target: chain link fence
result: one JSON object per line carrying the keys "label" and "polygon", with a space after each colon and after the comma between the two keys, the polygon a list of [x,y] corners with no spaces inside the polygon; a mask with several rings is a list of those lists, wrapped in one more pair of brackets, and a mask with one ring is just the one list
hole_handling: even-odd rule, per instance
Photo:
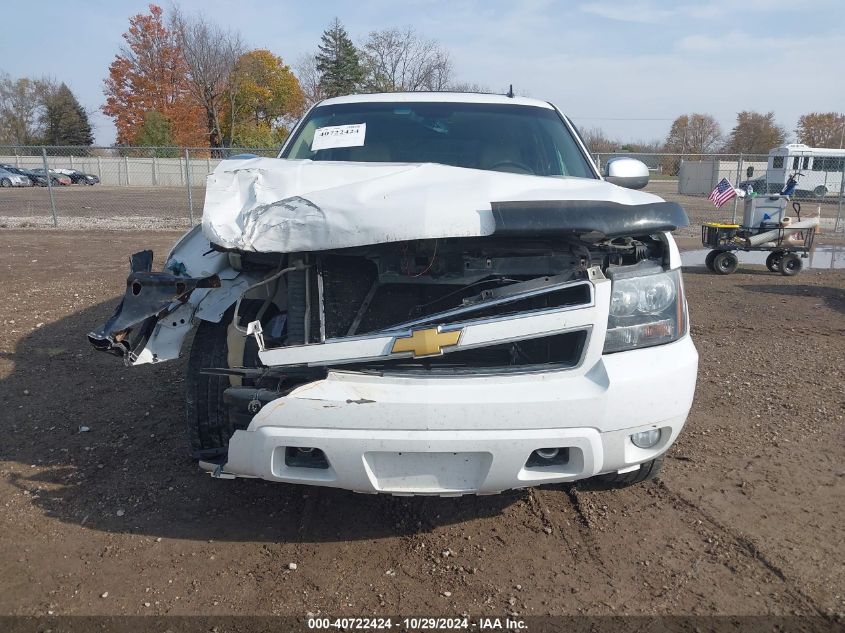
{"label": "chain link fence", "polygon": [[[0,146],[0,203],[0,227],[50,226],[63,228],[144,229],[187,228],[201,218],[207,176],[223,159],[239,154],[252,154],[274,158],[279,151],[274,148],[226,148],[222,149],[159,147],[110,148],[97,147]],[[20,176],[16,181],[10,174]]]}
{"label": "chain link fence", "polygon": [[[156,147],[115,148],[106,147],[0,146],[0,205],[0,227],[52,227],[90,229],[166,229],[187,228],[201,219],[207,175],[225,158],[247,153],[270,157],[277,155],[275,148],[227,148],[223,149]],[[593,156],[600,169],[612,158],[626,155],[643,161],[649,168],[652,176],[645,190],[682,205],[690,216],[691,226],[678,232],[682,235],[697,236],[700,223],[708,221],[733,221],[742,216],[742,200],[734,199],[719,210],[706,198],[723,177],[734,186],[752,190],[759,195],[781,192],[791,174],[799,178],[794,197],[802,205],[802,215],[819,215],[821,232],[844,231],[843,188],[845,181],[845,153],[839,156],[770,157],[766,155],[602,153]]]}

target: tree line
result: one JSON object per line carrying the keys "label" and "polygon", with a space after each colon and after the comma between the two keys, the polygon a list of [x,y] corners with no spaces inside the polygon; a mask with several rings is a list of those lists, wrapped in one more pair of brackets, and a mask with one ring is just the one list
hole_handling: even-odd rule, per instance
{"label": "tree line", "polygon": [[87,113],[67,85],[47,78],[33,79],[24,77],[15,79],[8,75],[0,75],[0,144],[39,145],[72,145],[87,146],[93,144],[93,136]]}
{"label": "tree line", "polygon": [[[105,104],[99,109],[115,121],[117,146],[276,147],[285,139],[291,126],[309,106],[325,98],[353,93],[440,90],[490,92],[481,85],[455,82],[451,56],[439,42],[421,36],[411,27],[375,30],[356,44],[336,17],[323,33],[315,50],[290,65],[268,49],[248,47],[239,32],[221,26],[201,14],[187,14],[175,3],[168,12],[151,3],[147,12],[132,16],[121,47],[110,65],[104,84]],[[88,114],[67,86],[50,79],[12,78],[0,75],[0,144],[92,145],[93,139]],[[774,113],[738,112],[736,124],[726,135],[711,114],[687,113],[674,119],[666,139],[648,142],[624,143],[608,138],[599,127],[582,131],[593,153],[638,152],[697,154],[721,152],[763,154],[788,140],[787,130],[775,121]],[[798,141],[817,147],[842,147],[845,134],[845,113],[813,113],[801,115],[794,133]]]}
{"label": "tree line", "polygon": [[110,66],[105,85],[106,102],[101,110],[115,121],[118,145],[237,147],[276,147],[285,139],[291,126],[310,105],[324,98],[359,92],[454,89],[459,86],[451,84],[452,65],[447,51],[437,42],[420,37],[412,28],[373,31],[360,46],[353,43],[339,19],[335,19],[323,33],[317,50],[299,60],[293,68],[267,49],[248,49],[239,33],[219,26],[200,14],[188,15],[175,5],[167,16],[159,6],[150,4],[148,12],[131,17],[129,30],[123,36],[125,43]]}
{"label": "tree line", "polygon": [[[608,138],[600,128],[592,128],[585,131],[583,135],[588,146],[593,153],[636,152],[684,154],[710,154],[714,153],[747,154],[768,154],[769,150],[785,143],[790,139],[786,128],[776,122],[774,112],[763,113],[752,111],[740,111],[736,117],[736,125],[725,135],[719,123],[712,115],[699,113],[685,114],[677,117],[673,122],[665,139],[649,142],[625,143]],[[794,131],[796,141],[814,147],[845,148],[845,114],[834,112],[813,112],[801,116]]]}

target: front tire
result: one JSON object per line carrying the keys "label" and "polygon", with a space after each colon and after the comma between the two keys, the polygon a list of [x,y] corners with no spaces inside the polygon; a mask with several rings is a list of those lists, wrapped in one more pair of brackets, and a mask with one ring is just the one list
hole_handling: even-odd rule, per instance
{"label": "front tire", "polygon": [[5,187],[3,188],[10,187],[11,187],[11,182],[9,179],[5,178],[1,180],[0,181],[0,186]]}
{"label": "front tire", "polygon": [[654,459],[644,463],[635,471],[621,474],[615,473],[600,475],[589,480],[594,487],[605,489],[614,489],[623,488],[656,478],[662,467],[664,458],[662,455]]}
{"label": "front tire", "polygon": [[[189,450],[192,457],[199,460],[215,461],[226,457],[229,440],[236,429],[230,419],[228,409],[224,402],[224,391],[232,385],[229,376],[206,375],[200,372],[207,368],[226,368],[230,366],[228,339],[229,328],[234,314],[234,306],[229,308],[219,323],[202,321],[196,331],[190,352],[186,374],[186,427]],[[255,319],[263,304],[261,300],[243,300],[239,310],[239,325],[245,328],[247,324]],[[245,342],[242,360],[234,364],[246,367],[259,365],[256,346],[250,336]],[[276,307],[271,305],[265,314],[269,319]]]}
{"label": "front tire", "polygon": [[772,251],[767,257],[766,262],[766,266],[770,272],[780,272],[781,260],[784,254],[784,251]]}

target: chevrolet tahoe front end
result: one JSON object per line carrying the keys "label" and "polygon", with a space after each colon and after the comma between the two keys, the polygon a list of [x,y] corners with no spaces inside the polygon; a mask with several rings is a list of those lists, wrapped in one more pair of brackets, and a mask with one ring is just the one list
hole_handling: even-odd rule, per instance
{"label": "chevrolet tahoe front end", "polygon": [[570,122],[548,103],[494,96],[429,94],[346,97],[317,104],[297,127],[278,159],[225,160],[208,179],[203,225],[188,233],[168,256],[163,273],[151,272],[151,253],[134,255],[124,300],[106,325],[89,335],[96,347],[122,355],[130,365],[175,359],[188,332],[198,325],[188,364],[187,391],[188,434],[192,454],[217,477],[247,477],[401,495],[491,493],[511,488],[600,477],[621,484],[651,478],[682,428],[693,399],[698,357],[691,340],[678,251],[670,232],[687,221],[680,206],[602,181]]}

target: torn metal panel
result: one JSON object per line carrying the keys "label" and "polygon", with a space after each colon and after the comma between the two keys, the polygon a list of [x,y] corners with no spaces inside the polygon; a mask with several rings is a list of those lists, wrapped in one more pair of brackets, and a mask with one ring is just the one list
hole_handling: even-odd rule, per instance
{"label": "torn metal panel", "polygon": [[[260,252],[308,252],[421,239],[489,236],[497,229],[492,206],[499,201],[523,201],[528,202],[571,201],[572,206],[591,201],[605,201],[625,207],[639,204],[641,213],[661,200],[653,195],[621,188],[596,179],[534,176],[455,167],[436,164],[360,163],[258,158],[241,161],[223,161],[208,178],[202,228],[209,241],[226,248]],[[610,233],[621,234],[621,228]]]}
{"label": "torn metal panel", "polygon": [[123,299],[111,317],[101,328],[90,333],[88,338],[96,348],[120,355],[130,352],[133,348],[128,339],[130,332],[141,329],[148,335],[158,319],[173,312],[187,302],[189,296],[197,288],[220,288],[220,280],[216,275],[200,278],[177,276],[166,272],[154,273],[149,271],[152,261],[152,251],[143,251],[132,256],[130,261],[132,269],[127,279],[127,286]]}

